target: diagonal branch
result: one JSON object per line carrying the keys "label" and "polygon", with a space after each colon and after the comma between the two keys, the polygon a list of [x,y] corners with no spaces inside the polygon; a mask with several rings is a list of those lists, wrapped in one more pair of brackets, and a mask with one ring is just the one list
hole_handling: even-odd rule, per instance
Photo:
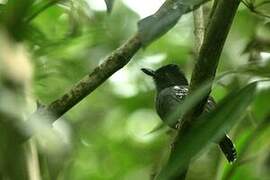
{"label": "diagonal branch", "polygon": [[76,84],[70,91],[66,93],[60,98],[49,104],[46,108],[46,110],[54,114],[58,118],[61,116],[72,107],[89,94],[104,82],[108,78],[115,72],[120,69],[128,63],[134,55],[141,47],[141,43],[136,33],[136,35],[129,39],[124,45],[120,47],[105,59],[103,63],[96,67],[93,72],[87,75]]}
{"label": "diagonal branch", "polygon": [[[39,107],[37,111],[33,114],[31,116],[24,126],[25,128],[29,127],[33,124],[37,124],[37,121],[42,121],[42,117],[47,117],[52,121],[51,124],[55,121],[75,105],[92,92],[111,76],[114,73],[120,69],[128,63],[134,55],[141,47],[141,42],[137,33],[134,36],[104,59],[103,63],[98,66],[89,74],[84,77],[66,93],[48,105],[43,107]],[[29,131],[27,135],[25,136],[24,140],[25,140],[32,136],[35,132]]]}

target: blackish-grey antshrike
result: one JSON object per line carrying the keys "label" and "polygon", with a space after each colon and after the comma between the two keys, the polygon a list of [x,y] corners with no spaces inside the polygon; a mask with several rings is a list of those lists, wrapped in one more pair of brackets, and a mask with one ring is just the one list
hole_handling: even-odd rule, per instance
{"label": "blackish-grey antshrike", "polygon": [[[176,124],[181,121],[181,118],[173,116],[171,115],[176,112],[178,107],[182,103],[188,92],[188,82],[184,74],[177,65],[173,64],[169,64],[160,68],[155,71],[150,69],[142,68],[141,70],[146,74],[152,77],[155,83],[156,88],[157,92],[156,99],[156,110],[161,119],[168,125],[173,128],[176,128]],[[224,132],[224,136],[219,142],[219,146],[229,162],[233,162],[236,158],[236,150],[232,142]],[[215,108],[216,104],[213,98],[209,97],[204,109],[204,113],[208,112]]]}

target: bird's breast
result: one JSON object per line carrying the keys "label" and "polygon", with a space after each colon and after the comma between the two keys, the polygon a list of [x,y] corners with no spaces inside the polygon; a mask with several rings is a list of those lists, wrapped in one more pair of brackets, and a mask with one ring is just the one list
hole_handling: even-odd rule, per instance
{"label": "bird's breast", "polygon": [[167,124],[171,127],[175,128],[176,123],[181,120],[182,114],[180,105],[183,101],[188,92],[188,90],[187,86],[172,86],[167,88],[166,88],[157,93],[156,98],[156,110],[161,119]]}

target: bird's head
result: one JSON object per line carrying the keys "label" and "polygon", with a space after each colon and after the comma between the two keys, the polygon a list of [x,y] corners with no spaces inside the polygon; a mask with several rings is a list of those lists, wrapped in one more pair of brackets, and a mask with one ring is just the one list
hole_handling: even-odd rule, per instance
{"label": "bird's head", "polygon": [[179,68],[177,65],[173,64],[170,64],[163,66],[156,70],[152,70],[147,68],[142,68],[141,70],[146,74],[152,77],[154,80],[157,90],[161,90],[168,87],[177,85],[179,86],[184,85],[188,85],[188,82],[184,74]]}

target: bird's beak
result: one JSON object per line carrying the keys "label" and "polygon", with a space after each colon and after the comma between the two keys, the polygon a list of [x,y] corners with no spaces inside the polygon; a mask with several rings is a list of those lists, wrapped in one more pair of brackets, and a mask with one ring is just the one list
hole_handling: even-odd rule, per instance
{"label": "bird's beak", "polygon": [[150,76],[155,77],[155,71],[151,69],[145,68],[141,68],[142,71],[146,74]]}

